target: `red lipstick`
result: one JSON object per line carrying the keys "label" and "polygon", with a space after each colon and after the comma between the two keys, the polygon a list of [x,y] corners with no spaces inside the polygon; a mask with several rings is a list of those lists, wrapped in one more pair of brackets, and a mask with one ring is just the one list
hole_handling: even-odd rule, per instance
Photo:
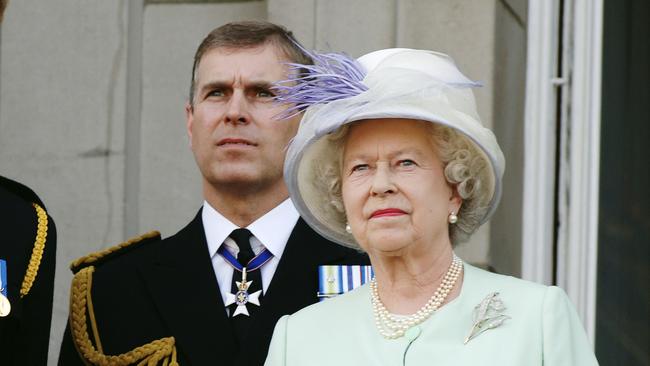
{"label": "red lipstick", "polygon": [[389,208],[385,209],[381,209],[376,211],[372,213],[371,218],[385,217],[392,216],[397,216],[406,214],[406,212],[400,209],[394,208]]}

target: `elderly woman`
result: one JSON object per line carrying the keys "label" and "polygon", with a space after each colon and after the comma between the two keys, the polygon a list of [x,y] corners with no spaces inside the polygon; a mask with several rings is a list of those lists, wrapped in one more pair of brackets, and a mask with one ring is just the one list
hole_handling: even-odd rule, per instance
{"label": "elderly woman", "polygon": [[294,111],[309,107],[287,155],[285,174],[292,199],[305,220],[322,235],[343,245],[360,248],[369,254],[375,276],[373,281],[353,291],[281,318],[275,329],[266,365],[316,366],[331,365],[593,365],[597,363],[576,313],[562,290],[490,273],[468,265],[454,254],[454,245],[468,238],[491,216],[499,200],[505,160],[493,134],[480,124],[471,88],[477,85],[464,77],[447,55],[423,50],[390,49],[373,52],[355,61],[339,55],[315,55],[317,66],[292,65],[307,68],[307,74],[279,86],[281,101],[295,104]]}

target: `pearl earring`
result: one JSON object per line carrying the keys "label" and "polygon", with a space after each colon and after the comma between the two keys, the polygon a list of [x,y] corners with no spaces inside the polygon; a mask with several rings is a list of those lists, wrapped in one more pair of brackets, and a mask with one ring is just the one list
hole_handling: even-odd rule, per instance
{"label": "pearl earring", "polygon": [[458,220],[458,216],[453,211],[449,214],[448,218],[448,222],[451,224],[455,224]]}
{"label": "pearl earring", "polygon": [[347,233],[351,234],[352,232],[352,230],[349,224],[347,222],[346,225],[345,229]]}

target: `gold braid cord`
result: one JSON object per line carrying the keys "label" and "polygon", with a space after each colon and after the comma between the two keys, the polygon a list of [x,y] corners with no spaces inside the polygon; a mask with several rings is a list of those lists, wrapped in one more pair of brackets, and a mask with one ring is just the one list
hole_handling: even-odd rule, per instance
{"label": "gold braid cord", "polygon": [[38,223],[37,224],[37,232],[34,245],[26,273],[21,286],[20,293],[21,298],[28,294],[37,276],[43,254],[47,235],[48,223],[48,216],[44,209],[36,203],[32,203],[32,204],[36,211]]}
{"label": "gold braid cord", "polygon": [[[70,324],[73,340],[79,353],[87,363],[94,365],[123,366],[135,364],[139,366],[154,366],[158,365],[167,366],[178,366],[175,343],[175,339],[171,337],[159,339],[119,355],[104,355],[95,319],[95,315],[91,297],[92,277],[94,270],[93,265],[80,269],[75,275],[72,282],[70,305]],[[87,313],[95,342],[94,346],[91,340],[88,331]]]}
{"label": "gold braid cord", "polygon": [[132,238],[127,241],[120,244],[99,252],[89,254],[76,260],[71,263],[70,267],[74,273],[81,267],[97,263],[99,260],[104,259],[109,256],[135,244],[139,243],[145,240],[150,239],[159,238],[161,234],[157,231],[151,231],[140,236]]}

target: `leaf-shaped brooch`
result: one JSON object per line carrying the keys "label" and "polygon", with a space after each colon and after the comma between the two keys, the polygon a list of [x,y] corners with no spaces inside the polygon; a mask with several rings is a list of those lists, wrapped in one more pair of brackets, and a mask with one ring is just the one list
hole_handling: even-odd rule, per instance
{"label": "leaf-shaped brooch", "polygon": [[465,339],[463,344],[467,344],[471,340],[487,330],[495,328],[501,325],[506,320],[511,318],[503,313],[506,308],[502,301],[498,296],[499,292],[493,292],[488,295],[474,308],[473,315],[474,324],[471,330]]}

